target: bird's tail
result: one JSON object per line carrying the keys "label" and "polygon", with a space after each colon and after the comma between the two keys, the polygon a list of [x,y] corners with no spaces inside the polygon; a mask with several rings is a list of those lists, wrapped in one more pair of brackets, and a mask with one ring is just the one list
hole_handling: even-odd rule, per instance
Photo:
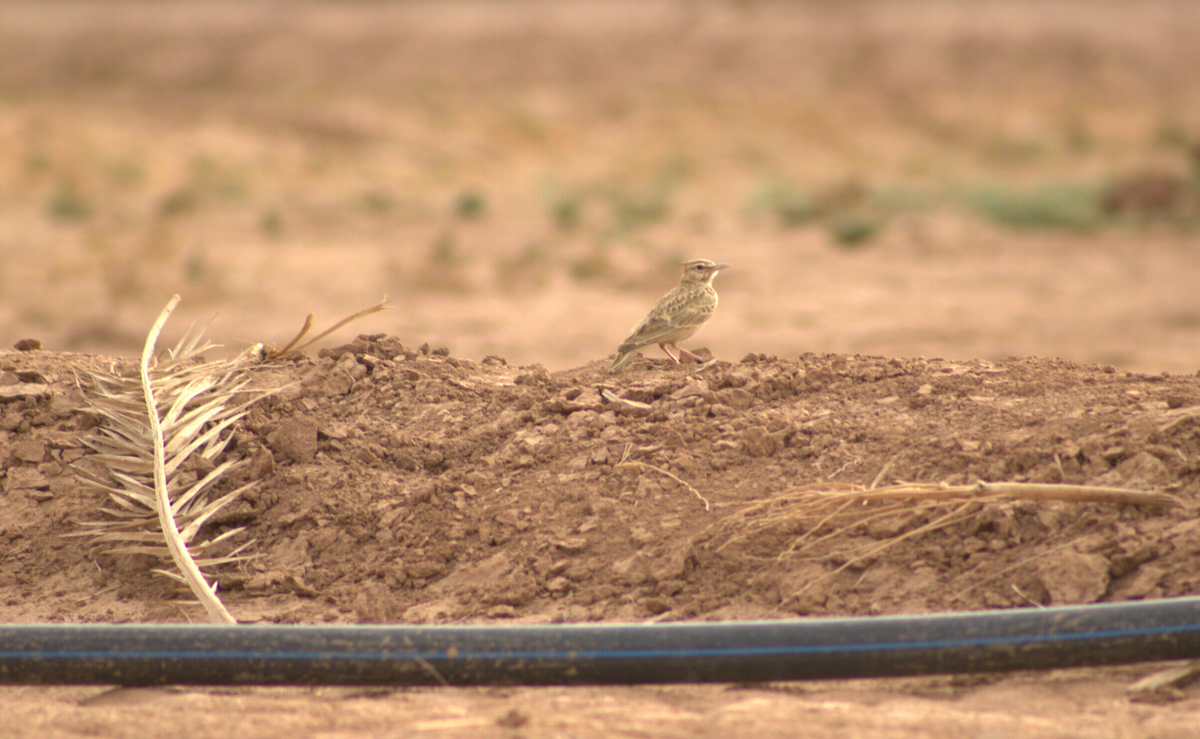
{"label": "bird's tail", "polygon": [[608,369],[609,373],[614,374],[618,372],[633,359],[636,353],[636,349],[628,351],[619,352],[613,362]]}

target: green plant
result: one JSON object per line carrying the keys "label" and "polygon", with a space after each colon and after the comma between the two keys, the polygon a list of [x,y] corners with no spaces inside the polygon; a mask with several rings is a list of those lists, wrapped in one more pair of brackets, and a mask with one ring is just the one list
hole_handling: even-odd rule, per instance
{"label": "green plant", "polygon": [[552,217],[557,228],[562,231],[574,229],[581,222],[583,202],[579,195],[563,195],[554,201],[550,206]]}
{"label": "green plant", "polygon": [[112,162],[106,167],[108,177],[113,183],[126,188],[132,188],[142,183],[145,177],[145,171],[140,163],[127,159],[121,159]]}
{"label": "green plant", "polygon": [[211,197],[218,202],[234,204],[243,203],[249,198],[251,191],[249,180],[244,168],[236,168],[222,165],[210,156],[205,154],[198,154],[191,160],[191,182],[187,186],[200,196]]}
{"label": "green plant", "polygon": [[968,206],[998,225],[1012,228],[1029,229],[1045,228],[1084,231],[1099,227],[1103,217],[1100,206],[1101,193],[1099,187],[1053,183],[1039,186],[1029,191],[1016,191],[993,185],[974,189],[965,195]]}
{"label": "green plant", "polygon": [[529,290],[543,288],[548,284],[551,273],[551,264],[550,255],[545,245],[540,242],[530,242],[517,255],[499,260],[497,264],[497,281],[500,287],[507,291],[528,294]]}
{"label": "green plant", "polygon": [[51,160],[48,154],[42,151],[32,151],[25,158],[25,168],[28,173],[33,174],[41,174],[49,171],[51,167]]}
{"label": "green plant", "polygon": [[578,186],[564,184],[555,177],[547,177],[536,187],[536,196],[544,203],[553,224],[560,231],[569,231],[575,229],[582,221],[585,202],[588,196],[586,189]]}
{"label": "green plant", "polygon": [[607,252],[603,247],[597,246],[584,257],[574,260],[570,265],[570,275],[572,279],[582,282],[601,278],[612,272],[612,264]]}
{"label": "green plant", "polygon": [[375,215],[381,215],[390,211],[395,207],[395,203],[394,199],[390,193],[386,191],[376,189],[367,191],[362,193],[359,201],[363,209],[369,213]]}
{"label": "green plant", "polygon": [[1151,135],[1153,146],[1165,149],[1186,149],[1193,144],[1188,125],[1173,117],[1160,120]]}
{"label": "green plant", "polygon": [[1070,112],[1063,121],[1063,137],[1068,150],[1075,154],[1084,154],[1090,152],[1095,147],[1095,138],[1093,133],[1087,125],[1085,119],[1077,112]]}
{"label": "green plant", "polygon": [[781,226],[791,228],[802,226],[820,217],[822,213],[819,203],[807,189],[791,183],[775,182],[767,185],[750,200],[749,211],[754,212],[768,212],[774,214]]}
{"label": "green plant", "polygon": [[431,248],[429,259],[431,264],[440,267],[450,267],[455,265],[458,261],[456,240],[452,233],[446,232],[442,232],[434,242]]}
{"label": "green plant", "polygon": [[641,227],[662,221],[668,214],[670,210],[669,200],[670,194],[666,188],[656,187],[643,190],[635,190],[627,188],[609,187],[604,194],[610,210],[613,232],[626,233]]}
{"label": "green plant", "polygon": [[204,252],[199,251],[187,257],[184,263],[184,273],[188,282],[193,283],[198,283],[204,277],[206,262],[206,256]]}
{"label": "green plant", "polygon": [[157,208],[159,215],[166,217],[171,217],[193,212],[197,207],[199,201],[193,188],[184,187],[176,189],[166,194],[159,200]]}
{"label": "green plant", "polygon": [[259,226],[263,234],[271,238],[277,238],[282,234],[283,228],[283,219],[281,214],[277,208],[272,207],[265,210],[260,217]]}
{"label": "green plant", "polygon": [[486,212],[486,198],[480,190],[468,189],[459,194],[455,201],[453,209],[455,216],[462,220],[475,220],[481,218]]}
{"label": "green plant", "polygon": [[832,216],[828,223],[828,230],[831,238],[835,244],[844,247],[861,246],[878,234],[883,224],[882,219],[860,211],[846,211]]}
{"label": "green plant", "polygon": [[47,214],[53,220],[61,222],[78,222],[86,219],[92,214],[93,208],[80,190],[73,183],[67,182],[59,185],[47,203]]}
{"label": "green plant", "polygon": [[1035,161],[1046,154],[1046,146],[1040,141],[1027,138],[1014,137],[998,132],[987,136],[981,145],[983,155],[988,161],[1009,164],[1016,162],[1026,163]]}

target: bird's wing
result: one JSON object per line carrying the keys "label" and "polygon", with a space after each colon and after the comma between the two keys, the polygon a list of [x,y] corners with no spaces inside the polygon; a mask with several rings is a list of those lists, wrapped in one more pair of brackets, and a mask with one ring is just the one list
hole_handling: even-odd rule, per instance
{"label": "bird's wing", "polygon": [[677,311],[671,318],[671,322],[677,329],[695,329],[701,326],[713,315],[716,305],[711,302],[706,302],[699,305],[694,305]]}
{"label": "bird's wing", "polygon": [[711,304],[684,307],[671,311],[652,311],[633,331],[621,346],[618,351],[627,351],[651,344],[661,342],[665,343],[686,338],[708,320],[715,310],[715,306]]}

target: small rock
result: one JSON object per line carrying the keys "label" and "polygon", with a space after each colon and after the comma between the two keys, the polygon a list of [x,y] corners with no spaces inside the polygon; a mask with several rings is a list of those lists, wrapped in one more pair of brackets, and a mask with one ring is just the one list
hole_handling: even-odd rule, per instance
{"label": "small rock", "polygon": [[770,456],[778,452],[782,445],[779,439],[768,433],[764,427],[753,427],[742,433],[742,440],[746,453],[754,457],[765,457]]}
{"label": "small rock", "polygon": [[7,385],[0,383],[0,398],[6,398],[10,399],[36,397],[44,395],[49,392],[49,385],[38,383],[18,382],[17,384]]}
{"label": "small rock", "polygon": [[498,718],[496,722],[498,726],[510,729],[517,729],[522,727],[529,722],[530,716],[516,708],[511,708],[508,712]]}
{"label": "small rock", "polygon": [[46,489],[50,486],[48,480],[37,468],[17,466],[8,469],[6,481],[6,492],[21,489]]}
{"label": "small rock", "polygon": [[431,480],[424,480],[416,484],[412,492],[411,500],[413,504],[421,504],[430,502],[436,492],[436,484]]}
{"label": "small rock", "polygon": [[181,467],[182,470],[196,472],[198,477],[202,477],[212,472],[215,468],[214,462],[201,454],[195,453],[187,458]]}
{"label": "small rock", "polygon": [[680,545],[676,545],[672,550],[656,559],[651,565],[651,574],[654,579],[660,582],[668,580],[680,579],[686,574],[693,562],[693,552],[690,543],[685,543]]}
{"label": "small rock", "polygon": [[40,440],[24,440],[14,444],[11,457],[22,462],[33,463],[38,463],[42,461],[45,455],[45,442]]}
{"label": "small rock", "polygon": [[322,390],[326,396],[338,396],[347,394],[354,382],[351,376],[344,372],[338,371],[331,374],[326,380],[322,386]]}
{"label": "small rock", "polygon": [[48,478],[60,476],[62,472],[62,465],[56,461],[52,460],[48,462],[38,464],[37,467],[38,471]]}
{"label": "small rock", "polygon": [[693,377],[688,380],[686,384],[675,391],[669,397],[673,400],[680,400],[684,398],[701,396],[709,390],[708,385],[705,381]]}
{"label": "small rock", "polygon": [[297,463],[307,463],[313,460],[318,448],[317,434],[318,426],[315,420],[304,416],[289,418],[282,423],[274,435],[273,448]]}
{"label": "small rock", "polygon": [[1120,459],[1125,455],[1125,448],[1119,445],[1114,445],[1103,450],[1100,454],[1101,458],[1111,463],[1115,462]]}
{"label": "small rock", "polygon": [[635,553],[631,556],[613,563],[612,568],[613,573],[621,580],[628,584],[634,585],[652,581],[652,576],[650,570],[651,564],[649,559],[641,553]]}
{"label": "small rock", "polygon": [[1175,479],[1168,467],[1161,459],[1144,450],[1121,462],[1114,468],[1096,478],[1096,484],[1104,486],[1125,487],[1141,489],[1151,489]]}
{"label": "small rock", "polygon": [[643,598],[641,602],[642,607],[651,615],[658,615],[671,610],[671,605],[667,600],[655,597]]}
{"label": "small rock", "polygon": [[545,408],[555,413],[572,414],[579,411],[599,410],[601,406],[601,396],[599,391],[588,387],[581,392],[564,394],[547,401]]}
{"label": "small rock", "polygon": [[514,383],[518,385],[532,385],[547,382],[550,378],[549,372],[546,368],[539,364],[535,364],[530,366],[521,368],[523,371],[514,378]]}
{"label": "small rock", "polygon": [[342,440],[348,437],[351,431],[350,425],[344,422],[331,420],[324,425],[319,427],[319,434],[332,439]]}
{"label": "small rock", "polygon": [[373,582],[364,584],[363,589],[356,595],[353,603],[355,614],[359,621],[363,623],[386,623],[394,620],[399,609],[394,597],[383,583]]}
{"label": "small rock", "polygon": [[493,605],[505,605],[517,607],[529,602],[537,595],[538,587],[536,580],[527,573],[519,571],[499,580],[493,589],[484,593],[483,598],[484,602]]}
{"label": "small rock", "polygon": [[439,561],[427,559],[425,560],[405,565],[404,569],[406,573],[410,578],[423,579],[427,579],[441,574],[445,569],[445,563]]}
{"label": "small rock", "polygon": [[261,448],[254,455],[249,463],[248,472],[250,480],[261,480],[271,475],[274,470],[274,459],[269,450]]}
{"label": "small rock", "polygon": [[1093,603],[1107,591],[1109,582],[1109,572],[1108,561],[1100,554],[1086,554],[1068,550],[1049,554],[1039,561],[1037,567],[1040,580],[1048,593],[1053,605]]}
{"label": "small rock", "polygon": [[744,411],[749,409],[753,405],[754,397],[750,392],[740,387],[723,389],[716,394],[716,401],[728,406],[736,411]]}
{"label": "small rock", "polygon": [[588,547],[588,540],[583,537],[570,537],[555,541],[555,546],[565,552],[575,554],[582,552]]}
{"label": "small rock", "polygon": [[445,460],[444,454],[440,451],[436,449],[431,449],[425,456],[424,461],[424,465],[427,470],[434,470],[441,467]]}
{"label": "small rock", "polygon": [[348,352],[339,359],[334,368],[335,373],[345,373],[352,380],[356,380],[366,376],[367,372],[367,367],[363,364],[359,362],[354,354]]}
{"label": "small rock", "polygon": [[1167,573],[1164,569],[1155,565],[1143,565],[1125,587],[1121,588],[1120,595],[1126,598],[1143,598],[1154,593],[1157,589],[1160,582]]}

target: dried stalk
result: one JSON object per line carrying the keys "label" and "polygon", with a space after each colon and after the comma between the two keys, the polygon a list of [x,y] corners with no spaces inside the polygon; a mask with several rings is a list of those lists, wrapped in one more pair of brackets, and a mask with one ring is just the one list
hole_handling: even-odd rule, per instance
{"label": "dried stalk", "polygon": [[1094,502],[1099,503],[1179,507],[1183,505],[1177,497],[1161,492],[1079,485],[1039,483],[981,482],[970,485],[902,484],[861,492],[852,492],[845,495],[862,500],[976,500],[989,499],[1054,500],[1068,502]]}
{"label": "dried stalk", "polygon": [[627,445],[621,459],[615,467],[636,467],[650,470],[666,476],[691,491],[694,496],[702,502],[706,511],[710,511],[710,503],[696,488],[678,476],[665,469],[651,465],[647,463],[636,460],[629,460],[628,457],[631,445]]}
{"label": "dried stalk", "polygon": [[314,314],[308,314],[305,321],[297,335],[281,350],[265,350],[264,357],[268,360],[280,359],[290,354],[301,351],[347,324],[365,316],[381,311],[391,302],[386,296],[380,303],[357,312],[339,321],[329,328],[303,344],[298,344],[307,334],[314,324]]}

